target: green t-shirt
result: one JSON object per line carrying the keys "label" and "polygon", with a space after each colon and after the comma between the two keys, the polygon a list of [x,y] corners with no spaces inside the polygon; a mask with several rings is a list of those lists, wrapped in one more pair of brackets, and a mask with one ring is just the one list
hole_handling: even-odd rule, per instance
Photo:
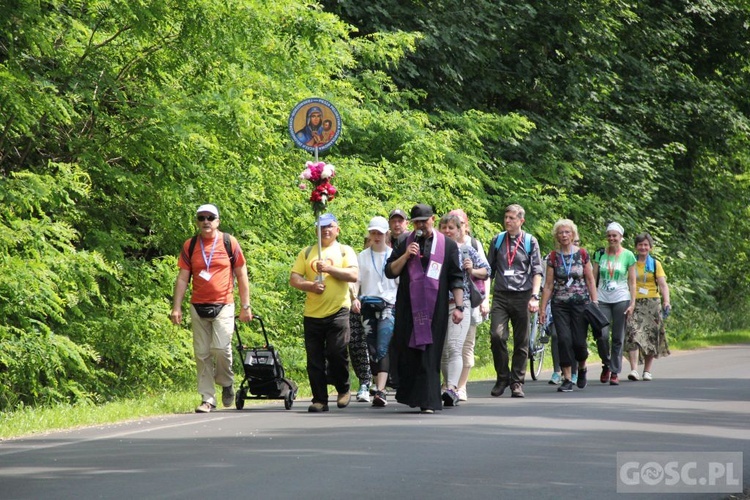
{"label": "green t-shirt", "polygon": [[629,301],[631,297],[628,284],[628,270],[636,263],[637,259],[631,250],[621,249],[617,255],[608,255],[605,251],[602,255],[598,256],[597,262],[599,266],[599,276],[598,297],[599,303],[615,303],[625,301]]}

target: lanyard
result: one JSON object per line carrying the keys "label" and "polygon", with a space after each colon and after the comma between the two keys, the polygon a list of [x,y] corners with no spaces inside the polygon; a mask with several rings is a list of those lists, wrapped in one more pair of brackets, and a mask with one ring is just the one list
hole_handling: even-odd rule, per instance
{"label": "lanyard", "polygon": [[618,265],[619,256],[623,248],[620,248],[611,260],[609,254],[607,254],[607,267],[609,274],[609,281],[614,281],[614,276],[616,269]]}
{"label": "lanyard", "polygon": [[376,274],[379,278],[379,281],[382,281],[384,277],[384,272],[388,256],[387,251],[382,253],[384,254],[383,260],[382,271],[378,273],[378,267],[375,263],[374,254],[375,252],[370,247],[370,252],[372,264],[374,270]]}
{"label": "lanyard", "polygon": [[[643,282],[644,284],[647,283],[647,274],[648,274],[646,270],[646,263],[644,260],[644,267],[643,278]],[[636,265],[636,267],[636,274],[638,270]]]}
{"label": "lanyard", "polygon": [[514,249],[511,254],[510,247],[510,237],[507,238],[507,255],[508,269],[511,269],[514,261],[523,236],[523,232],[520,232]]}
{"label": "lanyard", "polygon": [[210,265],[213,257],[216,244],[218,240],[218,234],[216,234],[213,242],[210,254],[208,258],[206,256],[204,244],[202,238],[200,238],[201,254],[202,252],[203,259],[206,266],[206,271],[209,272],[210,270]]}
{"label": "lanyard", "polygon": [[564,269],[568,278],[570,278],[570,274],[572,269],[573,257],[573,252],[571,247],[571,251],[568,257],[569,261],[566,265],[566,258],[563,252],[560,253]]}

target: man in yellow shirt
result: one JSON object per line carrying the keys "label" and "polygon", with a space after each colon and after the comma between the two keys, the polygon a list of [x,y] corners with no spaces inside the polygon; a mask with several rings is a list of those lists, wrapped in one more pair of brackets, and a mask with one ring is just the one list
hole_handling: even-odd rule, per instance
{"label": "man in yellow shirt", "polygon": [[355,283],[358,278],[358,266],[357,255],[351,247],[340,244],[337,240],[340,230],[337,219],[332,213],[324,213],[319,219],[321,234],[321,253],[317,248],[308,247],[300,251],[291,271],[290,286],[306,292],[304,311],[304,333],[307,358],[307,370],[313,398],[312,403],[308,408],[309,412],[328,412],[328,376],[338,392],[337,405],[340,409],[348,406],[350,398],[349,361],[347,348],[350,336],[349,320],[350,298],[348,283]]}

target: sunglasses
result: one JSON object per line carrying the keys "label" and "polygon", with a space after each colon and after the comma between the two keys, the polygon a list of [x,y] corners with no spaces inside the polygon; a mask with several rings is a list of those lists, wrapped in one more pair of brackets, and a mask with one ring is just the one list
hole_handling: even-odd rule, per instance
{"label": "sunglasses", "polygon": [[205,216],[204,216],[200,215],[202,216],[197,216],[197,220],[201,222],[206,221],[204,220],[212,221],[216,220],[217,217],[213,215]]}

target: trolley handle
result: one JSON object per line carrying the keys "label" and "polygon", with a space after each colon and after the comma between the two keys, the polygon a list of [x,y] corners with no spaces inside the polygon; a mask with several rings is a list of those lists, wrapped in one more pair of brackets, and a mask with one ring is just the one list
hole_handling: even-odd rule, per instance
{"label": "trolley handle", "polygon": [[[261,316],[253,314],[251,321],[258,320],[261,326],[261,331],[262,331],[265,343],[265,348],[269,348],[269,342],[267,334],[263,320]],[[239,332],[238,324],[239,316],[235,316],[235,332],[237,337],[238,345],[237,343],[238,350],[242,351],[246,349],[242,342]]]}

